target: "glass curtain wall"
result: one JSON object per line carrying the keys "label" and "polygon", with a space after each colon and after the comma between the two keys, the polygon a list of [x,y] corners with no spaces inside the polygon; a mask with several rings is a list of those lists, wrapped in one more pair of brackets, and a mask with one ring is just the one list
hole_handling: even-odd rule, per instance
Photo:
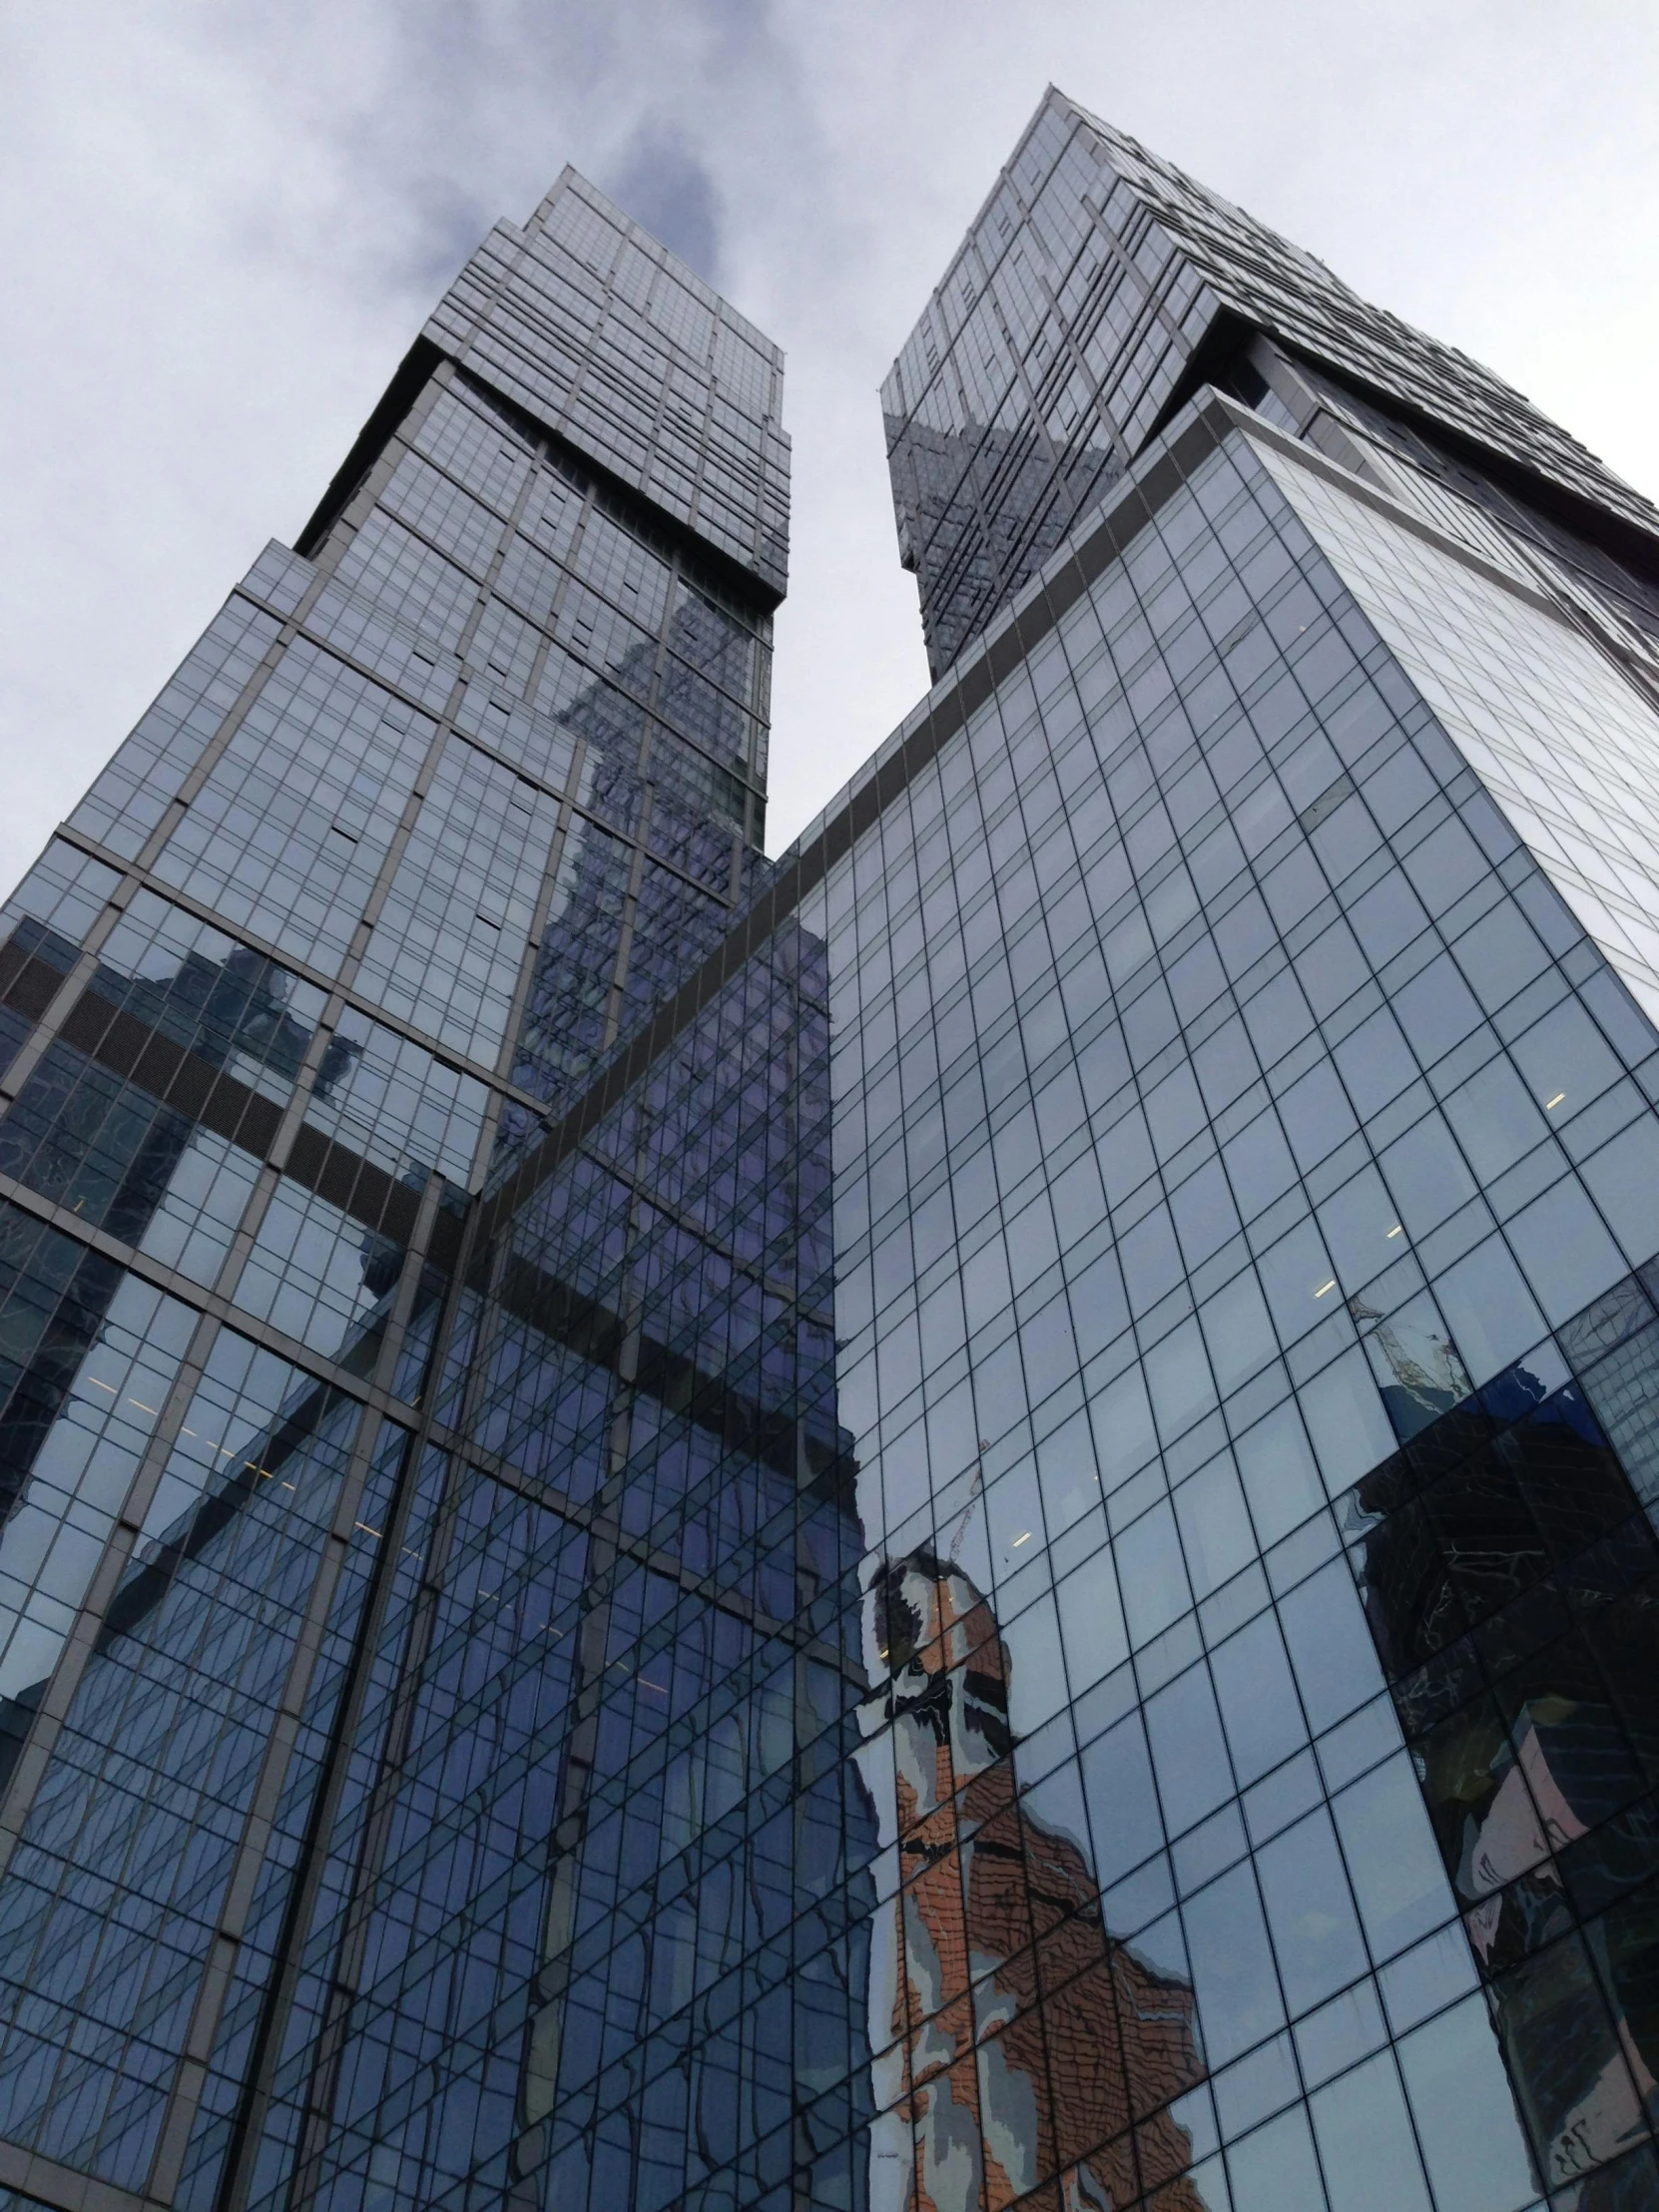
{"label": "glass curtain wall", "polygon": [[688,2203],[721,2170],[758,2195],[797,2168],[848,2176],[863,2092],[856,1939],[870,1817],[845,1748],[859,1678],[840,1587],[859,1548],[830,1373],[824,955],[792,923],[637,1072],[630,1042],[767,881],[762,836],[772,610],[783,589],[787,470],[777,349],[571,172],[522,231],[500,225],[439,307],[295,550],[270,546],[7,906],[0,958],[0,2186],[63,2212],[130,2207],[513,2202]]}
{"label": "glass curtain wall", "polygon": [[0,2198],[8,2212],[1631,2212],[1659,2203],[1659,516],[1519,397],[1051,90],[884,389],[900,528],[939,685],[786,856],[763,857],[771,617],[785,586],[787,482],[777,349],[570,171],[525,227],[497,226],[427,323],[294,550],[270,546],[4,910],[0,960]]}
{"label": "glass curtain wall", "polygon": [[[1654,2202],[1655,1742],[1653,1454],[1659,1036],[1497,803],[1490,760],[1540,761],[1574,696],[1583,638],[1443,541],[1398,559],[1393,520],[1212,398],[1010,611],[810,837],[846,843],[801,911],[830,947],[841,1418],[856,1442],[871,1673],[862,1762],[880,1822],[872,2203],[885,2208],[1030,2204],[1467,2212]],[[1659,719],[1610,671],[1630,752],[1652,774]]]}

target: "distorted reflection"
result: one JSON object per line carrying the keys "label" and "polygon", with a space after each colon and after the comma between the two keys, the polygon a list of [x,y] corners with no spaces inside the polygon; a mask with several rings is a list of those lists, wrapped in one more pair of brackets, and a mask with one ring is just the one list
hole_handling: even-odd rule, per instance
{"label": "distorted reflection", "polygon": [[1348,1299],[1348,1307],[1365,1343],[1382,1399],[1397,1434],[1405,1438],[1450,1409],[1468,1394],[1471,1383],[1457,1352],[1438,1325],[1438,1318],[1428,1301],[1414,1301],[1402,1311],[1383,1318],[1362,1295]]}
{"label": "distorted reflection", "polygon": [[1054,2180],[1064,2212],[1106,2212],[1146,2199],[1164,2212],[1207,2212],[1190,2176],[1191,2142],[1169,2103],[1204,2077],[1190,1983],[1159,1972],[1108,1931],[1088,1852],[1077,1840],[1035,1819],[1020,1799],[1009,1702],[1012,1659],[989,1602],[956,1566],[920,1550],[881,1567],[874,1589],[878,1640],[890,1674],[885,1712],[891,1723],[901,1895],[889,2050],[877,2067],[878,2103],[907,2121],[910,2144],[904,2194],[882,2197],[880,2158],[874,2204],[931,2212],[991,2212]]}
{"label": "distorted reflection", "polygon": [[1518,1366],[1440,1416],[1359,1485],[1356,1503],[1371,1522],[1357,1558],[1366,1604],[1474,1954],[1491,1995],[1492,2018],[1541,2182],[1569,2212],[1600,2212],[1652,2202],[1649,2156],[1617,2163],[1647,2141],[1659,2108],[1659,1813],[1651,1789],[1659,1773],[1659,1543],[1578,1382],[1553,1389]]}

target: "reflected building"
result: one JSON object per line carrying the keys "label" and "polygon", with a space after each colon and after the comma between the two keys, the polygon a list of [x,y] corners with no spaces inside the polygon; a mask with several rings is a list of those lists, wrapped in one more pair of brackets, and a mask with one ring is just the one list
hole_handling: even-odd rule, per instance
{"label": "reflected building", "polygon": [[1148,2195],[1171,2212],[1203,2212],[1188,2179],[1192,2145],[1174,2102],[1202,2078],[1190,1982],[1151,1967],[1107,1931],[1086,1841],[1048,1824],[1021,1798],[1009,1710],[1009,1655],[987,1601],[954,1565],[922,1551],[881,1567],[873,1596],[888,1684],[882,1716],[892,1726],[901,1931],[892,2005],[890,2054],[877,2071],[894,2077],[881,2103],[897,2127],[901,2180],[886,2200],[931,2212],[965,2203],[1001,2207],[1027,2200],[1043,2177],[1061,2174],[1061,2203],[1078,2207],[1135,2203]]}
{"label": "reflected building", "polygon": [[[1659,1756],[1654,1664],[1659,1655],[1659,1558],[1651,1523],[1593,1411],[1595,1370],[1548,1392],[1538,1376],[1518,1365],[1462,1400],[1357,1486],[1351,1504],[1366,1608],[1476,1959],[1492,1994],[1494,2026],[1546,2180],[1586,2208],[1643,2202],[1647,2179],[1619,2162],[1645,2140],[1656,2100],[1653,1992],[1659,1985],[1659,1832],[1650,1786]],[[1612,1302],[1648,1322],[1641,1285],[1619,1285]]]}

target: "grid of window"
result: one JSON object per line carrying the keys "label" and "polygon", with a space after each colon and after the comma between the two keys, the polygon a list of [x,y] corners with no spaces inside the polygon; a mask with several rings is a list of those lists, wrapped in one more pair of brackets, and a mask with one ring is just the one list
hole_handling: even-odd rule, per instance
{"label": "grid of window", "polygon": [[279,632],[277,619],[234,595],[72,815],[72,825],[128,858],[137,854],[255,673]]}
{"label": "grid of window", "polygon": [[[502,1053],[550,1099],[621,1042],[725,931],[735,890],[766,877],[757,841],[770,604],[782,583],[782,446],[773,351],[594,199],[614,283],[606,306],[541,228],[509,279],[503,359],[526,344],[566,391],[537,429],[473,373],[443,366],[303,558],[272,546],[76,819],[111,861],[136,857],[191,777],[189,800],[142,874],[56,842],[5,912],[0,1025],[15,1050],[95,930],[98,951],[0,1118],[0,1785],[27,1777],[0,1878],[7,1978],[0,2009],[0,2137],[67,2172],[208,2211],[232,2176],[249,2201],[362,2187],[423,2206],[468,2172],[545,2172],[564,2018],[574,2070],[594,1995],[629,1983],[614,1937],[658,1866],[657,1832],[630,1827],[624,1892],[611,1886],[617,1809],[661,1768],[674,1680],[667,1880],[708,1899],[705,1966],[631,2028],[658,2079],[652,2170],[708,2169],[783,2016],[708,1991],[709,1965],[741,1992],[765,1943],[819,1909],[768,1840],[785,1796],[819,1806],[830,1878],[859,1813],[837,1630],[856,1549],[834,1479],[825,1243],[823,1036],[803,1055],[801,960],[775,948],[704,1019],[644,1138],[638,1098],[479,1255],[446,1334],[453,1267],[493,1126],[524,1147],[541,1129],[488,1073]],[[684,2047],[694,2000],[714,2022],[701,2115],[674,2130],[667,2052]],[[824,1965],[839,2098],[853,2096],[861,1985]],[[797,2075],[788,2067],[739,2126],[789,2156]],[[614,462],[627,431],[651,499],[592,487],[570,438]],[[585,1819],[572,1747],[594,1777],[595,1852],[565,1866],[553,1837]],[[703,558],[698,533],[766,579],[751,592]],[[553,1989],[576,1939],[586,1945],[569,2005]],[[444,1441],[409,1445],[427,1391]],[[818,2124],[845,2170],[851,2121]],[[826,1615],[805,1641],[795,1620],[809,1591]],[[615,2136],[619,2079],[592,2088]],[[817,1269],[807,1314],[794,1253]],[[386,1382],[395,1418],[361,1407]]]}
{"label": "grid of window", "polygon": [[322,990],[147,889],[136,891],[99,948],[99,963],[88,992],[103,1005],[141,1020],[277,1103],[287,1100],[324,1008]]}
{"label": "grid of window", "polygon": [[6,1876],[7,1976],[12,1994],[0,2056],[0,2103],[7,2138],[132,2188],[143,2186],[203,1965],[341,1476],[357,1409],[228,1334],[219,1339],[145,1522],[154,1539],[130,1566],[113,1618],[88,1668]]}
{"label": "grid of window", "polygon": [[558,801],[453,737],[441,757],[358,970],[358,985],[381,1004],[475,1061],[493,1062],[505,1036],[511,1003],[548,861]]}
{"label": "grid of window", "polygon": [[525,1013],[515,1044],[511,1071],[516,1084],[551,1104],[568,1091],[610,1041],[608,1018],[623,936],[635,848],[584,819],[572,823],[562,846],[548,920],[536,956]]}
{"label": "grid of window", "polygon": [[1562,623],[1539,622],[1535,607],[1379,514],[1346,501],[1339,490],[1275,453],[1268,461],[1351,585],[1530,850],[1543,863],[1584,925],[1649,1008],[1659,1012],[1659,935],[1651,921],[1658,899],[1652,794],[1659,755],[1659,718],[1593,641]]}
{"label": "grid of window", "polygon": [[[427,543],[471,573],[481,572],[497,548],[503,533],[500,519],[452,478],[412,452],[404,452],[381,496],[382,505]],[[367,578],[377,572],[372,555],[358,574],[357,587],[366,597],[381,596],[367,588]]]}
{"label": "grid of window", "polygon": [[1181,320],[1190,303],[1167,269],[1145,253],[1145,218],[1127,187],[1116,189],[1073,130],[1045,117],[900,356],[882,391],[903,557],[918,575],[931,668],[939,674],[1119,476],[1143,440],[1179,373]]}
{"label": "grid of window", "polygon": [[431,548],[388,514],[377,510],[356,534],[317,601],[317,621],[328,623],[330,636],[345,649],[354,649],[376,619],[411,633],[430,648],[447,655],[456,651],[476,594],[476,581],[467,571]]}
{"label": "grid of window", "polygon": [[242,592],[283,617],[294,613],[316,574],[313,564],[275,540],[271,540],[243,582]]}
{"label": "grid of window", "polygon": [[1657,520],[1650,504],[1491,371],[1363,300],[1319,262],[1095,118],[1059,98],[1051,107],[1081,120],[1099,153],[1134,190],[1164,236],[1162,252],[1177,252],[1224,302],[1249,320],[1418,413],[1575,492],[1652,536]]}
{"label": "grid of window", "polygon": [[0,916],[7,926],[7,941],[61,969],[71,967],[82,942],[121,879],[119,871],[59,839],[54,839],[8,900]]}
{"label": "grid of window", "polygon": [[314,1089],[306,1104],[306,1119],[345,1145],[348,1150],[399,1177],[420,1177],[434,1168],[459,1189],[469,1188],[489,1097],[483,1083],[446,1065],[416,1043],[355,1009],[345,1010],[334,1032],[343,1069],[325,1088]]}
{"label": "grid of window", "polygon": [[[483,288],[468,274],[440,304],[431,326],[502,389],[781,592],[786,558],[788,443],[777,422],[781,364],[776,348],[582,180],[568,173],[521,235],[498,229],[474,263],[477,275],[506,275],[507,282]],[[596,368],[585,378],[571,372],[584,355]]]}
{"label": "grid of window", "polygon": [[439,392],[412,436],[415,449],[482,503],[503,515],[511,511],[531,465],[522,434],[510,427],[503,414],[475,387],[453,384]]}
{"label": "grid of window", "polygon": [[318,1194],[297,1189],[284,1179],[274,1189],[235,1287],[238,1306],[326,1358],[361,1372],[371,1369],[383,1333],[389,1297],[400,1275],[404,1253],[396,1244],[368,1229]]}
{"label": "grid of window", "polygon": [[[360,1635],[376,1586],[383,1532],[404,1478],[405,1435],[392,1428],[378,1443],[356,1521],[345,1539],[342,1567],[319,1642],[311,1683],[298,1719],[288,1776],[274,1818],[274,1846],[264,1859],[243,1928],[218,2035],[208,2056],[203,2095],[182,2165],[177,2201],[188,2212],[206,2212],[221,2174],[245,2094],[250,2059],[271,1985],[282,1969],[287,1916],[305,1852],[317,1791],[326,1774],[333,1730],[358,1672]],[[391,1561],[392,1612],[406,1612],[419,1563],[420,1509],[431,1501],[429,1487],[422,1488],[405,1542]],[[314,2001],[314,1984],[300,1982],[301,2000]]]}
{"label": "grid of window", "polygon": [[[292,2042],[276,2075],[271,2187],[382,2192],[408,2206],[480,2200],[514,2183],[576,2206],[676,2202],[730,2174],[747,2196],[794,2169],[833,2201],[861,2158],[863,1985],[855,1933],[868,1915],[869,1815],[849,1757],[862,1675],[842,1644],[857,1557],[830,1391],[827,1042],[822,955],[791,926],[756,957],[574,1157],[536,1190],[476,1266],[467,1322],[453,1346],[439,1406],[517,1487],[455,1458],[441,1470],[450,1504],[425,1525],[428,1616],[388,1618],[386,1694],[363,1715],[360,1808],[333,1832],[338,1873],[306,1939],[308,2039]],[[327,1974],[353,1959],[350,2018],[330,2021]]]}
{"label": "grid of window", "polygon": [[[1521,2207],[1580,2172],[1644,2191],[1640,2004],[1647,1922],[1594,1875],[1642,1828],[1644,1612],[1652,1569],[1641,1454],[1621,1465],[1593,1408],[1631,1435],[1651,1394],[1646,1297],[1622,1330],[1594,1307],[1659,1240],[1646,1163],[1657,1147],[1655,1036],[1339,579],[1372,517],[1316,543],[1242,437],[1209,459],[832,870],[805,916],[828,937],[832,982],[840,1416],[855,1433],[872,1581],[868,1651],[887,1683],[862,1756],[892,1862],[877,2028],[875,2165],[925,2181],[956,2155],[973,2186],[1013,2198],[1048,2187],[1252,2212],[1356,2202]],[[1483,678],[1505,650],[1465,612],[1489,744],[1537,747],[1537,687]],[[1388,553],[1368,575],[1404,656],[1431,631],[1442,579]],[[1583,1849],[1579,1884],[1528,1849],[1534,1831]],[[1601,1386],[1570,1377],[1610,1340]],[[1534,607],[1529,670],[1556,631]]]}
{"label": "grid of window", "polygon": [[155,863],[160,876],[254,933],[326,971],[336,969],[351,940],[433,735],[430,722],[330,656],[296,640],[235,733]]}
{"label": "grid of window", "polygon": [[1273,334],[1297,353],[1444,428],[1465,447],[1470,438],[1559,492],[1563,488],[1659,541],[1659,519],[1650,505],[1486,369],[1364,302],[1319,263],[1050,88],[993,198],[974,225],[882,387],[890,465],[904,561],[917,572],[932,672],[939,676],[1140,452],[1206,343],[1211,377],[1227,342],[1227,320]]}
{"label": "grid of window", "polygon": [[[0,1700],[8,1721],[5,1763],[9,1772],[27,1703],[13,1702],[48,1679],[134,1477],[196,1318],[189,1309],[130,1277],[120,1282],[103,1314],[92,1353],[74,1375],[0,1533],[0,1600],[5,1608],[7,1641],[0,1657]],[[32,1252],[14,1292],[7,1341],[17,1346],[20,1297],[51,1298],[81,1257],[49,1231],[34,1230]],[[29,1233],[14,1215],[7,1220],[8,1260],[16,1271],[19,1244]]]}

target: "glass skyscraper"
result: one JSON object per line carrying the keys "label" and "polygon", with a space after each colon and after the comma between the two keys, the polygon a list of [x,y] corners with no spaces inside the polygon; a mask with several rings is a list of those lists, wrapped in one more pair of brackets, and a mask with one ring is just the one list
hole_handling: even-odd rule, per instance
{"label": "glass skyscraper", "polygon": [[0,1191],[4,1649],[0,1656],[0,2185],[7,2203],[75,2207],[644,2203],[757,2201],[804,2169],[830,2202],[861,2156],[872,1812],[858,1782],[857,1536],[850,1460],[833,1418],[826,954],[790,916],[740,959],[730,948],[770,870],[762,853],[771,615],[785,588],[788,465],[776,347],[571,172],[522,230],[498,227],[436,309],[294,550],[269,547],[6,908]]}
{"label": "glass skyscraper", "polygon": [[1489,2212],[1659,2204],[1659,514],[1488,372],[1357,299],[1326,269],[1051,91],[883,388],[902,554],[916,574],[937,688],[801,843],[802,919],[829,945],[840,1418],[853,1436],[872,1597],[864,1765],[878,1819],[871,2197],[879,2206]]}
{"label": "glass skyscraper", "polygon": [[1319,264],[1050,90],[882,389],[902,559],[915,571],[935,688],[783,857],[763,855],[770,620],[786,586],[787,466],[777,349],[571,171],[523,229],[497,227],[426,324],[294,550],[270,546],[5,909],[0,995],[0,2212],[1639,2212],[1659,2193],[1659,513],[1487,371],[1360,300]]}

